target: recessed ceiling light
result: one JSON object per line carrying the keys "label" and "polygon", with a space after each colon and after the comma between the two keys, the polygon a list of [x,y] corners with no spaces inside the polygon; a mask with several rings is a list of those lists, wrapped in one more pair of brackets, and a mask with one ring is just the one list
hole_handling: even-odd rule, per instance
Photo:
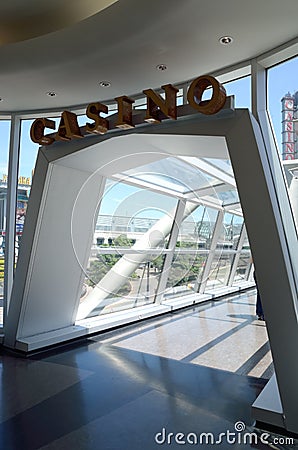
{"label": "recessed ceiling light", "polygon": [[57,93],[53,91],[49,91],[48,93],[47,91],[47,95],[50,97],[54,97],[57,96]]}
{"label": "recessed ceiling light", "polygon": [[0,98],[0,102],[4,101],[3,100],[3,98]]}
{"label": "recessed ceiling light", "polygon": [[111,86],[111,82],[107,81],[102,81],[98,84],[102,87],[107,88]]}
{"label": "recessed ceiling light", "polygon": [[164,71],[167,70],[168,67],[164,64],[158,64],[156,67],[156,69],[160,71]]}
{"label": "recessed ceiling light", "polygon": [[233,42],[233,38],[230,36],[222,36],[219,40],[220,43],[224,45],[228,45],[232,43]]}

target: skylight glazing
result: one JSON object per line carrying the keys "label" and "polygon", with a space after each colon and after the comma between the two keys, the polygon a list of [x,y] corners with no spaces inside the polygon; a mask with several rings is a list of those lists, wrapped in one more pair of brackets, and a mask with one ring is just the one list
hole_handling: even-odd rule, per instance
{"label": "skylight glazing", "polygon": [[[211,174],[206,173],[189,163],[173,157],[169,157],[164,159],[140,166],[136,169],[132,169],[124,172],[121,175],[133,180],[143,181],[151,184],[154,186],[165,188],[177,193],[184,194],[197,191],[208,188],[218,186],[223,183]],[[199,158],[191,158],[198,162],[199,162]]]}

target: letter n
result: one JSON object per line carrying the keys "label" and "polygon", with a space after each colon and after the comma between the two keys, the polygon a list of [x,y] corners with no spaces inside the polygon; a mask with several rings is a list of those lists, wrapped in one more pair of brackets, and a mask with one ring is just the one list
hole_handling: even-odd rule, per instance
{"label": "letter n", "polygon": [[177,113],[176,98],[178,89],[170,84],[162,86],[165,92],[165,99],[162,98],[162,96],[151,89],[144,90],[143,92],[147,98],[147,107],[146,116],[144,120],[148,122],[155,123],[159,123],[163,119],[167,117],[176,120],[177,118]]}

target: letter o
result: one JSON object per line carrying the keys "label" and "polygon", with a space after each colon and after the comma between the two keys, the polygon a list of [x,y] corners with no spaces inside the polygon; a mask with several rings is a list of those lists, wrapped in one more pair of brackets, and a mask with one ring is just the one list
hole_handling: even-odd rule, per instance
{"label": "letter o", "polygon": [[[226,98],[226,91],[224,87],[213,77],[208,75],[204,75],[199,77],[192,82],[188,90],[187,95],[187,99],[189,103],[192,107],[196,109],[200,112],[207,115],[211,115],[217,113],[224,106]],[[210,100],[202,101],[202,96],[207,87],[211,86],[213,90],[212,96]]]}

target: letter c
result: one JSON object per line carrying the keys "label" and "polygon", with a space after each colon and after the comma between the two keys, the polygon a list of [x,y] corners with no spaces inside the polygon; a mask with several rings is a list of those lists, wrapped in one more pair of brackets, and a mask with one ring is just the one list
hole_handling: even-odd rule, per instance
{"label": "letter c", "polygon": [[55,139],[49,136],[44,136],[44,131],[46,127],[54,130],[55,128],[55,121],[44,118],[37,118],[32,124],[30,130],[30,136],[32,141],[41,145],[49,145],[53,143]]}

